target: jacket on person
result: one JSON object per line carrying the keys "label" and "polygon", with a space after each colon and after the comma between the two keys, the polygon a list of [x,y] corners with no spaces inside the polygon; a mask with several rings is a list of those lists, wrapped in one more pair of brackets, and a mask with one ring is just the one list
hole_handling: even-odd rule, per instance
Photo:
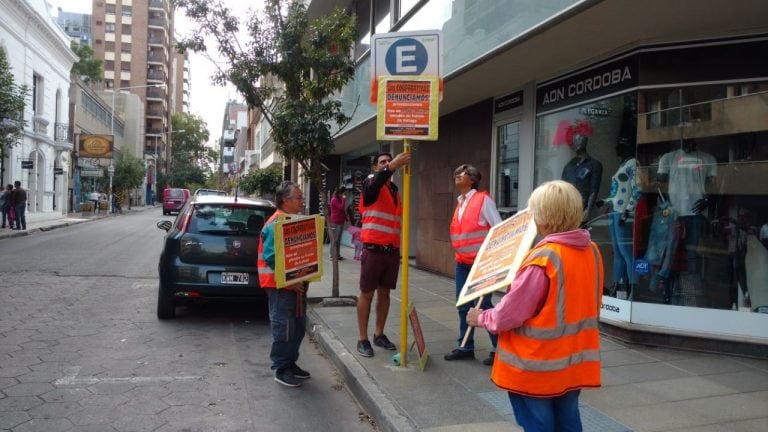
{"label": "jacket on person", "polygon": [[0,210],[4,210],[9,206],[11,205],[10,196],[11,198],[11,192],[5,189],[0,194]]}
{"label": "jacket on person", "polygon": [[374,203],[368,206],[364,206],[364,200],[360,199],[360,209],[362,216],[362,226],[361,239],[363,243],[375,244],[385,246],[393,245],[395,247],[399,248],[400,244],[401,222],[402,210],[401,200],[398,192],[396,201],[385,184]]}
{"label": "jacket on person", "polygon": [[489,195],[485,192],[476,191],[468,200],[460,222],[459,219],[459,205],[456,207],[450,227],[451,244],[455,252],[455,257],[456,261],[462,264],[473,264],[485,238],[491,227],[487,225],[480,225],[479,222],[485,199]]}
{"label": "jacket on person", "polygon": [[539,266],[545,270],[549,284],[544,302],[539,312],[511,331],[502,331],[499,335],[496,359],[491,376],[492,381],[498,386],[511,392],[532,397],[555,397],[576,389],[600,386],[600,340],[598,324],[603,278],[602,258],[596,245],[591,241],[584,247],[575,247],[571,245],[555,243],[541,243],[529,252],[521,267],[521,271],[529,266]]}
{"label": "jacket on person", "polygon": [[[277,218],[281,215],[285,215],[284,212],[278,209],[267,221],[262,229],[259,239],[257,262],[257,267],[259,275],[259,279],[260,287],[264,289],[277,289],[274,267],[275,267],[274,229]],[[297,285],[290,285],[280,289],[294,290]],[[308,285],[304,283],[305,290]]]}

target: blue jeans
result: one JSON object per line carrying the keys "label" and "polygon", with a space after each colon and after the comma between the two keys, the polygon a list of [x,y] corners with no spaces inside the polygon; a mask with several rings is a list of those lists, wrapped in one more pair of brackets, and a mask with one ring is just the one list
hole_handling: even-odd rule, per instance
{"label": "blue jeans", "polygon": [[[474,330],[468,337],[466,345],[462,348],[461,345],[468,327],[466,317],[470,308],[475,307],[477,300],[462,305],[457,308],[459,316],[459,336],[457,340],[456,348],[465,351],[474,351]],[[471,268],[469,264],[456,263],[455,281],[456,297],[457,299],[466,281]],[[493,308],[492,299],[492,295],[488,294],[483,297],[483,301],[480,309],[484,310]],[[492,345],[492,351],[496,350],[498,336],[490,333],[489,335]]]}
{"label": "blue jeans", "polygon": [[612,241],[613,251],[613,276],[615,284],[621,281],[631,284],[637,284],[637,277],[634,272],[633,263],[633,245],[632,241],[633,223],[628,221],[621,225],[621,213],[617,212],[609,212],[609,227]]}
{"label": "blue jeans", "polygon": [[301,311],[306,310],[306,298],[304,294],[285,289],[266,289],[269,305],[269,314],[272,336],[272,345],[270,355],[272,363],[271,369],[280,369],[290,367],[298,361],[300,345],[305,335],[306,320],[304,312],[297,316],[297,302],[301,300]]}
{"label": "blue jeans", "polygon": [[527,432],[582,432],[582,426],[578,404],[580,390],[574,390],[560,396],[552,398],[539,398],[524,396],[514,393],[508,393],[517,423]]}
{"label": "blue jeans", "polygon": [[16,214],[16,221],[17,229],[22,229],[26,230],[26,220],[25,213],[26,207],[26,203],[16,204],[15,208]]}

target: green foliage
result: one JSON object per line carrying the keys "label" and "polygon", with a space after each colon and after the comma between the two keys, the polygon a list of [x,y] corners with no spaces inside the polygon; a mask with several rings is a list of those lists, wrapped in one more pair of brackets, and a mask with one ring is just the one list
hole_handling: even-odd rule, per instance
{"label": "green foliage", "polygon": [[248,172],[245,176],[241,177],[239,184],[240,189],[247,194],[255,194],[261,197],[271,197],[282,180],[282,170],[278,167],[273,167],[266,169],[255,169]]}
{"label": "green foliage", "polygon": [[115,172],[113,178],[113,189],[118,192],[127,191],[137,188],[141,186],[146,175],[146,168],[143,161],[127,153],[123,153],[120,159],[118,159],[115,165]]}
{"label": "green foliage", "polygon": [[29,88],[25,85],[18,85],[15,83],[14,76],[11,70],[4,50],[0,49],[0,158],[6,158],[8,150],[20,142],[23,136],[23,131],[27,124],[23,117],[25,104],[25,100],[29,93]]}
{"label": "green foliage", "polygon": [[206,183],[207,179],[212,173],[212,168],[218,160],[218,152],[205,145],[209,138],[209,132],[206,124],[200,116],[184,113],[173,115],[172,120],[173,133],[171,142],[172,162],[170,173],[165,179],[170,186],[188,188],[192,190]]}
{"label": "green foliage", "polygon": [[[334,150],[333,127],[340,131],[352,120],[344,112],[340,101],[333,97],[354,77],[355,67],[354,59],[349,56],[356,39],[355,17],[347,11],[337,7],[332,13],[314,20],[310,20],[304,0],[264,0],[264,13],[253,13],[244,19],[243,27],[249,38],[245,44],[236,39],[242,24],[220,0],[176,0],[176,6],[185,10],[186,15],[198,24],[198,32],[176,45],[181,50],[206,51],[205,37],[209,37],[215,40],[219,54],[225,59],[225,65],[216,64],[219,68],[213,79],[215,83],[223,85],[230,81],[244,97],[249,107],[259,110],[269,124],[276,151],[286,160],[298,162],[320,193],[324,209],[328,209],[327,197],[322,180],[322,160]],[[334,266],[333,296],[338,296],[338,267]]]}
{"label": "green foliage", "polygon": [[186,15],[200,24],[200,31],[179,43],[178,47],[183,50],[206,51],[205,36],[215,39],[219,53],[226,59],[227,66],[214,75],[214,81],[219,84],[232,83],[244,97],[249,106],[260,110],[272,127],[272,136],[278,153],[288,160],[296,160],[307,172],[321,191],[321,160],[333,151],[332,122],[343,128],[351,119],[343,113],[341,103],[332,96],[354,77],[354,60],[348,55],[355,41],[355,17],[339,7],[332,14],[310,21],[303,1],[266,0],[263,14],[252,13],[244,22],[250,40],[242,45],[236,36],[242,24],[222,3],[214,0],[177,0],[176,7],[185,8]]}
{"label": "green foliage", "polygon": [[93,58],[93,49],[87,45],[78,45],[75,41],[71,41],[70,46],[72,50],[80,59],[72,65],[71,74],[82,78],[86,83],[103,81],[103,72],[102,61]]}

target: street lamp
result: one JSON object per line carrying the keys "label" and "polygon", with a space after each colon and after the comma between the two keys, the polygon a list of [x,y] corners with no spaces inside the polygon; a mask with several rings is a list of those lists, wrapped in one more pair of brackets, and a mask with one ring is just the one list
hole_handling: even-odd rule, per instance
{"label": "street lamp", "polygon": [[[149,88],[166,87],[165,82],[160,84],[154,84],[113,88],[111,108],[110,114],[111,122],[110,133],[113,137],[113,144],[114,142],[114,121],[115,101],[116,93],[125,90],[140,88]],[[112,190],[114,168],[113,164],[114,156],[110,161],[110,165],[108,169],[109,175],[109,195],[108,197],[109,201],[107,207],[107,214],[111,214]]]}

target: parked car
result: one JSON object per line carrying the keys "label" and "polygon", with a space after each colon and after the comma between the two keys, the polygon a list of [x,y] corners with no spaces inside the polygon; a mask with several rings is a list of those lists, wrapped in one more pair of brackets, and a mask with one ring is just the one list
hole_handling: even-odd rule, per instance
{"label": "parked car", "polygon": [[177,188],[165,188],[163,191],[163,215],[167,215],[173,212],[179,212],[190,197],[190,193],[189,189]]}
{"label": "parked car", "polygon": [[257,253],[260,232],[265,222],[276,210],[274,204],[266,200],[219,196],[198,196],[185,206],[174,222],[164,220],[157,223],[158,228],[167,231],[158,266],[159,276],[157,315],[160,320],[175,317],[176,306],[188,301],[203,300],[266,298],[265,292],[259,286],[257,266]]}
{"label": "parked car", "polygon": [[259,275],[256,265],[260,233],[265,221],[276,211],[275,205],[269,201],[211,195],[197,197],[186,205],[174,222],[164,220],[157,223],[157,227],[167,232],[158,267],[160,279],[157,296],[157,318],[162,319],[173,318],[176,314],[176,307],[186,302],[204,300],[237,300],[267,298],[259,283]]}
{"label": "parked car", "polygon": [[226,191],[211,189],[207,189],[202,188],[195,190],[194,195],[195,196],[199,196],[208,195],[227,196],[227,192]]}

